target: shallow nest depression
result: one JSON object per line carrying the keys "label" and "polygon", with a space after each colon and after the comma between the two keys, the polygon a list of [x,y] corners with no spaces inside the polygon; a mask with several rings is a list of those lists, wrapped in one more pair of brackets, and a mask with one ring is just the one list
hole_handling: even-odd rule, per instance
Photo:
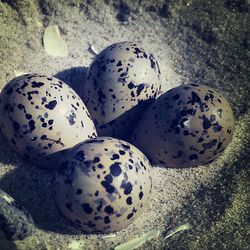
{"label": "shallow nest depression", "polygon": [[[248,249],[247,239],[249,235],[249,215],[248,211],[249,189],[247,182],[249,160],[250,131],[249,99],[249,51],[248,25],[249,21],[249,1],[240,0],[206,1],[198,0],[140,1],[136,2],[108,0],[102,1],[75,0],[62,1],[18,0],[14,1],[2,0],[0,4],[0,88],[21,72],[36,72],[48,75],[53,75],[77,89],[93,57],[88,47],[94,43],[95,50],[99,51],[112,43],[127,40],[139,42],[158,59],[162,72],[163,90],[186,83],[197,83],[209,85],[222,92],[233,107],[236,123],[233,140],[220,158],[208,166],[188,169],[168,169],[155,166],[153,172],[154,185],[153,198],[142,216],[127,228],[112,235],[85,235],[68,225],[58,212],[54,204],[52,193],[52,178],[51,174],[24,161],[9,148],[4,139],[0,135],[0,188],[11,195],[29,211],[33,218],[37,227],[34,234],[22,241],[9,241],[0,237],[0,245],[5,249],[112,249],[116,246],[155,229],[161,232],[158,236],[144,243],[137,249]],[[61,36],[68,48],[69,54],[67,58],[53,57],[46,53],[42,40],[45,28],[50,25],[58,25]],[[176,229],[183,224],[188,225],[188,229],[171,234]]]}

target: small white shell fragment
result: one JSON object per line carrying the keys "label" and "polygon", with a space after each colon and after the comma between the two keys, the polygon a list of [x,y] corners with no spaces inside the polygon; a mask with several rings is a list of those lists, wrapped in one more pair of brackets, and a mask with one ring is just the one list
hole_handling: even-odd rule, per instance
{"label": "small white shell fragment", "polygon": [[28,73],[18,70],[14,70],[14,73],[16,77],[26,74]]}
{"label": "small white shell fragment", "polygon": [[187,230],[191,228],[191,225],[188,223],[184,223],[186,224],[183,224],[179,226],[176,227],[168,232],[164,238],[166,240],[168,238],[181,231]]}
{"label": "small white shell fragment", "polygon": [[44,33],[43,40],[44,46],[46,53],[54,57],[68,57],[68,50],[65,41],[61,38],[58,26],[56,25],[51,25],[46,28]]}
{"label": "small white shell fragment", "polygon": [[101,238],[104,239],[113,238],[117,236],[117,234],[108,234],[106,235],[105,235]]}
{"label": "small white shell fragment", "polygon": [[123,244],[119,245],[114,248],[114,250],[132,250],[137,248],[145,243],[145,242],[157,237],[160,235],[160,230],[152,230],[144,234],[140,237],[129,241]]}
{"label": "small white shell fragment", "polygon": [[88,52],[94,56],[94,57],[98,54],[97,50],[94,45],[94,43],[92,44],[91,45],[88,41]]}
{"label": "small white shell fragment", "polygon": [[0,197],[4,199],[5,200],[10,204],[15,201],[14,200],[11,196],[10,196],[3,192],[1,193],[0,191]]}
{"label": "small white shell fragment", "polygon": [[43,27],[43,23],[39,21],[36,21],[35,23],[38,28],[42,28]]}
{"label": "small white shell fragment", "polygon": [[84,248],[82,247],[86,244],[85,243],[84,241],[74,240],[68,244],[68,249],[71,250],[79,250]]}

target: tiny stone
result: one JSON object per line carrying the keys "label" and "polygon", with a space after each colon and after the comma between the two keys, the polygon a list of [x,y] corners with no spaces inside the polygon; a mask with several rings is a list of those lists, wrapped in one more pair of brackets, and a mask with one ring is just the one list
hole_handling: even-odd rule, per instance
{"label": "tiny stone", "polygon": [[4,231],[3,232],[7,239],[12,240],[22,240],[33,233],[34,225],[33,219],[32,218],[25,209],[24,207],[23,207],[19,204],[9,195],[2,190],[0,188],[0,231]]}

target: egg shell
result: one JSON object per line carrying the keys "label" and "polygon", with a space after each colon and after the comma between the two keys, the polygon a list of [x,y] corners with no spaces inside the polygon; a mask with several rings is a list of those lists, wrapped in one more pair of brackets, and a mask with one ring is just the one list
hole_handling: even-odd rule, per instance
{"label": "egg shell", "polygon": [[85,232],[98,232],[105,233],[114,232],[122,229],[131,223],[142,213],[145,206],[150,200],[152,187],[151,166],[145,155],[132,145],[124,141],[108,137],[101,137],[94,139],[90,139],[83,142],[70,149],[63,158],[56,172],[54,185],[55,187],[55,199],[57,206],[64,216],[70,220],[74,225]]}
{"label": "egg shell", "polygon": [[195,84],[189,84],[176,87],[163,94],[151,105],[134,131],[131,138],[131,142],[144,152],[149,159],[156,163],[164,164],[168,167],[179,168],[196,166],[210,163],[222,153],[232,139],[234,127],[234,120],[232,110],[227,100],[218,92],[208,86]]}
{"label": "egg shell", "polygon": [[97,136],[95,127],[86,107],[78,95],[65,83],[55,78],[37,74],[25,74],[14,79],[7,83],[1,93],[0,102],[0,123],[1,131],[8,140],[11,147],[19,154],[37,165],[48,168],[52,168],[57,160],[57,156],[61,151],[73,146],[82,141]]}
{"label": "egg shell", "polygon": [[113,136],[126,139],[125,134],[131,130],[138,118],[143,112],[147,106],[148,102],[159,95],[161,87],[160,77],[161,73],[158,63],[152,54],[147,53],[139,44],[126,41],[113,44],[106,48],[97,55],[87,71],[86,80],[83,86],[82,98],[86,104],[95,123],[99,136]]}

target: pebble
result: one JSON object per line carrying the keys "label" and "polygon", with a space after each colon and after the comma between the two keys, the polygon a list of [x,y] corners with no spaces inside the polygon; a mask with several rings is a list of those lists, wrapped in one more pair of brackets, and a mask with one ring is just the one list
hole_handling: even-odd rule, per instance
{"label": "pebble", "polygon": [[22,240],[28,236],[31,235],[34,229],[34,223],[32,217],[28,213],[24,207],[19,204],[9,195],[2,190],[0,188],[0,231],[3,231],[4,234],[7,239],[12,240]]}

